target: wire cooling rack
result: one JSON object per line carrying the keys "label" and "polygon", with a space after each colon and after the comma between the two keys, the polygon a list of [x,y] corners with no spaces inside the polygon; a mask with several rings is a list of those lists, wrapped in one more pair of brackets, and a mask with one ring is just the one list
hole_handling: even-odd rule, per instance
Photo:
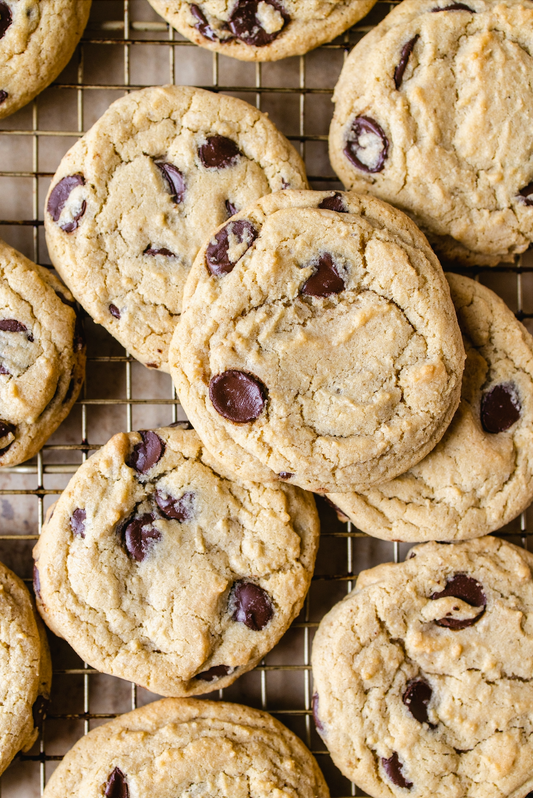
{"label": "wire cooling rack", "polygon": [[[94,0],[89,26],[70,64],[57,81],[26,108],[0,123],[0,236],[32,259],[49,266],[43,231],[43,206],[47,188],[63,154],[96,120],[113,100],[138,87],[168,83],[189,84],[238,96],[264,110],[296,146],[304,158],[313,188],[341,188],[327,158],[327,133],[332,112],[331,95],[344,60],[354,43],[390,10],[393,4],[380,0],[369,15],[341,38],[304,56],[269,64],[243,64],[194,46],[169,28],[144,0]],[[32,461],[0,472],[0,558],[30,583],[31,551],[41,529],[44,514],[82,462],[115,432],[163,425],[184,417],[168,376],[148,371],[131,358],[107,333],[86,318],[88,345],[87,381],[73,412]],[[309,662],[312,635],[323,615],[352,588],[358,571],[378,563],[404,557],[409,545],[380,542],[337,520],[334,511],[321,501],[322,537],[313,584],[302,613],[278,645],[255,670],[243,676],[231,688],[210,695],[266,709],[295,731],[317,756],[334,796],[364,795],[338,773],[315,730],[311,714],[312,681]],[[65,643],[50,635],[54,672],[51,707],[38,741],[30,752],[19,755],[0,780],[0,798],[37,798],[60,759],[78,738],[97,725],[156,698],[146,690],[90,669]],[[527,326],[533,318],[533,265],[527,257],[510,266],[468,271],[500,294]],[[526,512],[500,533],[526,546],[532,521]]]}

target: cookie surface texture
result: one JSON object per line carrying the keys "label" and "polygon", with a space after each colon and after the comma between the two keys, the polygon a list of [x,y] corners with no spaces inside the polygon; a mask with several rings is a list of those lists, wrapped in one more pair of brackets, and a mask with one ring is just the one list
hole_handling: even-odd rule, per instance
{"label": "cookie surface texture", "polygon": [[78,471],[56,505],[35,549],[36,567],[40,585],[38,607],[49,628],[66,639],[83,658],[101,671],[134,681],[161,695],[195,695],[230,685],[240,674],[252,668],[277,642],[301,609],[312,576],[320,526],[312,496],[285,484],[271,487],[231,480],[204,449],[194,430],[166,429],[116,435]]}
{"label": "cookie surface texture", "polygon": [[48,645],[42,623],[36,613],[29,593],[23,582],[4,565],[0,563],[0,772],[4,771],[18,752],[29,750],[37,738],[39,725],[50,695],[52,671]]}
{"label": "cookie surface texture", "polygon": [[336,109],[330,132],[330,156],[334,168],[347,188],[374,194],[407,212],[428,236],[437,253],[467,265],[495,265],[501,261],[510,262],[533,242],[533,157],[528,121],[533,113],[533,2],[478,0],[462,3],[449,3],[444,0],[408,0],[398,6],[354,48],[345,65],[334,94]]}
{"label": "cookie surface texture", "polygon": [[171,349],[171,372],[188,416],[211,452],[244,478],[283,479],[316,492],[353,490],[356,484],[368,486],[402,472],[423,457],[438,442],[458,405],[464,356],[463,345],[445,277],[425,238],[406,216],[378,200],[350,193],[289,191],[265,197],[218,231],[198,255],[186,287],[186,310],[176,330]]}
{"label": "cookie surface texture", "polygon": [[25,105],[54,80],[68,63],[88,21],[92,0],[1,0],[0,5],[0,119],[10,115]]}
{"label": "cookie surface texture", "polygon": [[82,139],[66,154],[53,180],[46,204],[45,221],[48,248],[55,267],[87,312],[145,365],[168,372],[168,346],[181,310],[184,283],[199,248],[212,229],[261,196],[286,187],[307,188],[304,166],[296,151],[263,113],[241,100],[190,87],[169,86],[143,89],[116,101]]}
{"label": "cookie surface texture", "polygon": [[362,493],[346,494],[329,494],[329,498],[363,531],[383,539],[413,541],[466,539],[480,536],[499,529],[526,509],[533,497],[533,339],[502,300],[488,288],[466,277],[447,274],[467,354],[460,405],[448,429],[435,449],[405,474]]}
{"label": "cookie surface texture", "polygon": [[329,791],[316,761],[304,744],[287,728],[265,712],[230,703],[167,698],[150,704],[120,717],[92,731],[76,743],[51,777],[44,792],[45,798],[100,798],[103,794],[115,796],[140,796],[155,795],[159,798],[188,798],[192,795],[228,798],[329,798]]}
{"label": "cookie surface texture", "polygon": [[217,0],[199,0],[195,3],[184,0],[149,0],[154,9],[171,25],[182,34],[197,44],[235,58],[248,61],[270,61],[305,53],[314,48],[337,37],[362,18],[373,6],[376,0],[232,0],[228,3]]}
{"label": "cookie surface texture", "polygon": [[85,374],[85,344],[81,325],[75,313],[73,297],[61,282],[48,270],[33,263],[0,240],[0,466],[12,466],[24,461],[35,454],[68,414],[79,393]]}
{"label": "cookie surface texture", "polygon": [[482,798],[526,798],[533,789],[533,605],[532,554],[496,538],[486,537],[467,542],[447,544],[429,543],[416,547],[404,563],[381,565],[361,574],[354,591],[328,613],[321,623],[314,642],[312,660],[315,691],[314,709],[320,733],[340,770],[373,798],[410,795],[414,798]]}

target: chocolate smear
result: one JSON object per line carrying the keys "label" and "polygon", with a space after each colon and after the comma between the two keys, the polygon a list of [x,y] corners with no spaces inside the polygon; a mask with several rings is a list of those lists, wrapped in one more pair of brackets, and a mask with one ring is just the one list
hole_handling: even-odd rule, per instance
{"label": "chocolate smear", "polygon": [[402,698],[403,702],[410,712],[413,717],[420,723],[426,723],[431,726],[429,722],[427,708],[432,696],[432,690],[427,681],[422,678],[417,678],[408,682],[407,687]]}
{"label": "chocolate smear", "polygon": [[269,32],[262,27],[258,13],[261,0],[238,0],[233,10],[228,23],[231,31],[236,38],[248,45],[259,47],[266,46],[276,39],[284,29],[290,20],[289,15],[278,0],[262,0],[280,13],[283,20],[282,26],[278,31]]}
{"label": "chocolate smear", "polygon": [[[55,185],[50,194],[47,205],[47,209],[52,218],[55,222],[59,221],[61,214],[70,195],[74,189],[81,185],[85,185],[85,179],[82,173],[78,173],[63,178]],[[86,203],[84,202],[80,211],[75,220],[77,223],[85,211],[85,207]],[[70,233],[70,230],[65,231]]]}
{"label": "chocolate smear", "polygon": [[487,600],[482,586],[478,581],[464,573],[458,573],[448,579],[444,590],[431,595],[431,600],[436,600],[445,597],[454,597],[463,601],[473,607],[480,607],[481,610],[476,617],[468,619],[460,619],[444,617],[435,621],[438,626],[449,628],[453,630],[460,630],[472,626],[481,618],[485,611]]}
{"label": "chocolate smear", "polygon": [[219,38],[214,30],[209,24],[204,14],[197,4],[191,4],[190,10],[197,22],[194,26],[197,31],[205,38],[211,41],[215,42],[219,41]]}
{"label": "chocolate smear", "polygon": [[174,519],[182,523],[192,520],[195,516],[195,493],[191,491],[185,492],[180,498],[176,499],[164,491],[158,490],[155,493],[155,500],[162,514],[168,519]]}
{"label": "chocolate smear", "polygon": [[445,7],[436,7],[432,9],[433,13],[437,12],[448,11],[466,11],[472,14],[476,13],[475,11],[465,4],[460,2],[456,2],[449,5]]}
{"label": "chocolate smear", "polygon": [[75,535],[85,539],[85,532],[86,510],[77,507],[74,511],[70,519],[70,526],[72,531]]}
{"label": "chocolate smear", "polygon": [[143,254],[150,256],[156,256],[160,255],[166,257],[170,257],[174,258],[177,257],[174,253],[166,248],[154,248],[150,246],[146,249],[145,249]]}
{"label": "chocolate smear", "polygon": [[[359,169],[368,173],[377,173],[383,170],[386,161],[388,156],[389,142],[381,126],[373,119],[367,116],[360,116],[355,118],[350,129],[346,145],[343,152],[350,162]],[[369,164],[365,163],[362,159],[363,152],[368,149],[372,140],[379,142],[379,149],[374,156],[374,161]]]}
{"label": "chocolate smear", "polygon": [[394,81],[396,89],[399,90],[401,86],[406,68],[411,54],[417,41],[421,36],[417,34],[403,46],[401,53],[399,62],[394,73]]}

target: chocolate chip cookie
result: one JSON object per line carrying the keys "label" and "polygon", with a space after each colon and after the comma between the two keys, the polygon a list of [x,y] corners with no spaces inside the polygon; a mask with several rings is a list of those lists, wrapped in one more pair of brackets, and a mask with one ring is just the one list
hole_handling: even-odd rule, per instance
{"label": "chocolate chip cookie", "polygon": [[149,0],[154,9],[182,34],[197,44],[228,56],[247,61],[272,61],[291,56],[303,54],[316,47],[337,37],[365,16],[377,0],[234,0],[222,3],[217,0],[199,0],[195,3],[188,0]]}
{"label": "chocolate chip cookie", "polygon": [[225,687],[256,665],[281,637],[300,610],[310,583],[318,543],[319,525],[313,498],[299,489],[283,485],[268,486],[233,480],[208,453],[193,430],[166,428],[116,435],[79,470],[55,506],[34,551],[39,582],[38,608],[49,627],[71,644],[81,657],[100,671],[132,680],[161,695],[194,695]]}
{"label": "chocolate chip cookie", "polygon": [[329,798],[329,791],[316,761],[304,744],[287,728],[267,713],[236,704],[188,699],[163,699],[126,714],[93,730],[79,740],[59,765],[49,781],[43,795],[47,798],[123,798],[152,795],[162,798],[188,798],[193,795],[215,798]]}
{"label": "chocolate chip cookie", "polygon": [[65,156],[52,182],[46,203],[45,222],[48,247],[55,267],[86,311],[145,365],[168,372],[168,346],[181,310],[184,281],[201,244],[214,228],[263,195],[286,187],[305,188],[307,184],[303,163],[293,147],[264,114],[241,100],[195,88],[170,86],[135,91],[114,103],[91,129]]}
{"label": "chocolate chip cookie", "polygon": [[185,311],[176,330],[170,353],[171,373],[189,418],[212,453],[241,477],[265,480],[280,479],[317,492],[354,490],[356,485],[368,486],[403,472],[431,450],[445,431],[458,404],[464,355],[461,337],[445,277],[424,236],[405,215],[378,200],[353,193],[288,191],[262,198],[216,231],[199,253],[186,286]]}
{"label": "chocolate chip cookie", "polygon": [[0,466],[13,466],[35,455],[68,414],[78,396],[85,374],[85,344],[81,324],[75,313],[73,296],[50,271],[33,263],[0,240]]}
{"label": "chocolate chip cookie", "polygon": [[397,478],[360,493],[329,494],[329,499],[362,530],[379,538],[412,541],[465,539],[480,536],[500,528],[521,513],[533,500],[533,339],[501,299],[486,287],[466,277],[447,274],[467,354],[460,405],[449,427],[438,445],[419,463]]}
{"label": "chocolate chip cookie", "polygon": [[0,5],[0,119],[10,115],[25,105],[54,80],[68,63],[87,23],[91,7],[91,0],[1,0]]}
{"label": "chocolate chip cookie", "polygon": [[0,562],[0,616],[2,620],[0,627],[0,774],[4,771],[18,752],[29,750],[37,738],[39,727],[45,714],[50,692],[52,672],[47,640],[42,623],[35,612],[29,593],[22,580]]}
{"label": "chocolate chip cookie", "polygon": [[466,264],[496,265],[500,261],[510,262],[533,242],[533,160],[528,120],[533,117],[533,5],[529,2],[488,0],[453,2],[446,0],[404,0],[354,48],[347,60],[335,91],[336,109],[330,132],[330,155],[334,169],[347,187],[376,195],[408,213],[426,233],[439,254]]}
{"label": "chocolate chip cookie", "polygon": [[319,731],[342,773],[375,798],[410,795],[414,798],[478,798],[526,798],[533,790],[533,556],[524,550],[491,536],[463,543],[441,544],[431,542],[413,549],[409,559],[403,563],[382,565],[360,574],[355,590],[329,612],[320,624],[313,646],[314,711]]}

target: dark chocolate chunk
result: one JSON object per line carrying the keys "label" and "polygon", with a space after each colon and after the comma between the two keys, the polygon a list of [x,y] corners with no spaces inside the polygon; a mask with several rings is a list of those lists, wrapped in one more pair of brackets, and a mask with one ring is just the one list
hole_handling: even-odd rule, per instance
{"label": "dark chocolate chunk", "polygon": [[140,473],[146,474],[163,456],[165,449],[165,443],[156,433],[150,430],[144,430],[140,432],[142,441],[135,445],[132,453],[126,461],[126,464]]}
{"label": "dark chocolate chunk", "polygon": [[235,265],[245,253],[243,252],[238,259],[234,261],[230,259],[229,253],[230,245],[230,234],[238,244],[245,242],[248,250],[250,248],[257,237],[258,233],[254,226],[248,220],[237,220],[239,221],[230,222],[221,229],[209,243],[206,252],[206,261],[208,269],[212,275],[219,277],[232,271]]}
{"label": "dark chocolate chunk", "polygon": [[129,788],[125,774],[116,766],[106,781],[104,796],[106,798],[129,798]]}
{"label": "dark chocolate chunk", "polygon": [[260,47],[266,46],[276,39],[290,21],[290,17],[278,0],[262,0],[279,12],[283,20],[283,26],[277,31],[269,33],[261,26],[260,21],[257,15],[259,5],[261,0],[238,0],[233,10],[228,24],[231,31],[238,39],[251,46]]}
{"label": "dark chocolate chunk", "polygon": [[432,696],[432,690],[429,684],[422,678],[417,678],[408,682],[407,687],[402,698],[403,702],[410,712],[413,717],[420,723],[426,723],[430,725],[428,717],[427,708]]}
{"label": "dark chocolate chunk", "polygon": [[8,97],[9,96],[7,92],[3,90],[0,90],[0,105],[4,103]]}
{"label": "dark chocolate chunk", "polygon": [[432,12],[451,11],[466,11],[473,14],[476,13],[475,11],[465,4],[460,2],[456,2],[444,7],[436,7],[432,9]]}
{"label": "dark chocolate chunk", "polygon": [[117,320],[121,318],[121,314],[119,308],[115,305],[110,303],[109,307],[109,311],[113,317],[114,316]]}
{"label": "dark chocolate chunk", "polygon": [[[381,126],[373,119],[367,116],[360,116],[355,118],[352,124],[344,152],[345,156],[359,169],[368,173],[376,173],[382,171],[388,156],[389,142]],[[369,142],[360,143],[368,135],[380,141],[380,149],[375,159],[374,163],[368,164],[362,161],[360,157],[367,147]]]}
{"label": "dark chocolate chunk", "polygon": [[277,475],[281,478],[279,479],[287,480],[293,477],[294,475],[293,473],[289,472],[281,472]]}
{"label": "dark chocolate chunk", "polygon": [[304,284],[300,292],[302,295],[324,298],[333,294],[337,294],[344,290],[345,286],[344,281],[338,272],[332,256],[328,253],[324,253],[320,257],[313,273]]}
{"label": "dark chocolate chunk", "polygon": [[209,40],[215,42],[220,41],[215,31],[211,27],[201,9],[196,4],[191,4],[190,9],[197,22],[194,26],[197,31],[203,36]]}
{"label": "dark chocolate chunk", "polygon": [[254,631],[260,631],[268,624],[272,617],[274,612],[271,599],[268,593],[262,588],[254,583],[244,580],[240,580],[234,584],[230,596],[230,606],[233,610],[232,618],[236,621],[244,624],[250,629]]}
{"label": "dark chocolate chunk", "polygon": [[195,515],[195,493],[191,491],[185,492],[180,498],[176,499],[163,491],[157,490],[155,493],[155,500],[159,508],[164,516],[169,519],[176,519],[181,523],[193,519]]}
{"label": "dark chocolate chunk", "polygon": [[36,699],[32,707],[32,716],[34,725],[37,729],[41,729],[50,704],[49,696],[39,695]]}
{"label": "dark chocolate chunk", "polygon": [[487,600],[482,586],[478,581],[464,573],[459,573],[448,579],[444,590],[437,593],[432,594],[430,598],[434,600],[450,596],[460,599],[471,606],[476,607],[480,607],[481,611],[474,618],[461,620],[451,617],[446,617],[436,620],[435,623],[439,626],[456,630],[463,629],[473,625],[481,618],[485,611]]}
{"label": "dark chocolate chunk", "polygon": [[220,169],[229,167],[235,164],[241,153],[236,143],[232,140],[226,137],[218,135],[208,137],[206,143],[200,146],[198,152],[202,164],[207,168],[213,168]]}
{"label": "dark chocolate chunk", "polygon": [[325,731],[324,726],[321,721],[318,714],[319,702],[319,697],[317,693],[314,693],[312,697],[312,711],[315,724],[316,728],[320,735],[323,736]]}
{"label": "dark chocolate chunk", "polygon": [[4,2],[0,2],[0,39],[4,37],[8,29],[12,23],[12,13],[8,5]]}
{"label": "dark chocolate chunk", "polygon": [[397,91],[401,86],[405,70],[412,52],[416,43],[420,37],[418,33],[402,47],[401,53],[399,62],[394,73],[394,81]]}
{"label": "dark chocolate chunk", "polygon": [[533,206],[533,184],[532,182],[519,191],[519,197],[525,205],[529,206]]}
{"label": "dark chocolate chunk", "polygon": [[398,756],[397,752],[394,752],[390,758],[381,758],[381,762],[386,774],[395,785],[409,790],[413,787],[413,783],[407,780],[403,773],[403,768]]}
{"label": "dark chocolate chunk", "polygon": [[482,395],[480,413],[482,427],[486,432],[496,434],[507,430],[511,427],[519,420],[521,413],[521,405],[513,385],[509,384],[498,384]]}
{"label": "dark chocolate chunk", "polygon": [[27,332],[27,326],[19,321],[12,319],[4,319],[0,321],[0,331],[19,332]]}
{"label": "dark chocolate chunk", "polygon": [[[71,193],[75,188],[81,185],[85,185],[85,179],[81,172],[64,178],[57,183],[52,190],[49,197],[47,207],[48,212],[55,222],[59,221],[60,216]],[[84,201],[78,213],[71,222],[67,223],[60,228],[66,232],[71,232],[76,228],[86,209],[86,202]]]}
{"label": "dark chocolate chunk", "polygon": [[34,591],[37,597],[41,598],[41,588],[39,572],[36,564],[34,564],[33,569],[33,583]]}
{"label": "dark chocolate chunk", "polygon": [[85,539],[85,532],[86,510],[77,507],[74,511],[70,519],[70,526],[72,531],[75,535]]}
{"label": "dark chocolate chunk", "polygon": [[134,517],[128,521],[122,530],[122,533],[125,547],[131,558],[139,562],[144,560],[152,547],[157,541],[161,539],[161,533],[152,525],[158,516],[152,513],[146,513],[142,515]]}
{"label": "dark chocolate chunk", "polygon": [[185,195],[186,187],[185,181],[182,173],[176,166],[170,163],[161,161],[155,161],[156,165],[160,171],[167,185],[173,202],[177,204],[181,203],[183,200]]}
{"label": "dark chocolate chunk", "polygon": [[0,364],[0,375],[10,375],[10,373],[6,367],[4,365]]}
{"label": "dark chocolate chunk", "polygon": [[231,667],[224,665],[218,665],[211,668],[204,672],[197,674],[195,678],[203,681],[210,682],[220,678],[231,673],[233,669]]}
{"label": "dark chocolate chunk", "polygon": [[261,414],[265,406],[268,394],[266,386],[255,376],[238,370],[228,370],[211,378],[209,389],[209,396],[216,411],[225,418],[235,423],[246,423],[256,420]]}
{"label": "dark chocolate chunk", "polygon": [[225,204],[226,210],[229,218],[237,213],[238,211],[235,205],[228,199],[225,202]]}
{"label": "dark chocolate chunk", "polygon": [[155,256],[160,255],[167,257],[177,257],[174,253],[166,248],[154,248],[150,246],[146,249],[145,249],[143,254],[151,256]]}
{"label": "dark chocolate chunk", "polygon": [[348,213],[348,210],[345,205],[343,197],[339,192],[336,192],[330,196],[323,199],[318,206],[319,209],[325,209],[341,213]]}

